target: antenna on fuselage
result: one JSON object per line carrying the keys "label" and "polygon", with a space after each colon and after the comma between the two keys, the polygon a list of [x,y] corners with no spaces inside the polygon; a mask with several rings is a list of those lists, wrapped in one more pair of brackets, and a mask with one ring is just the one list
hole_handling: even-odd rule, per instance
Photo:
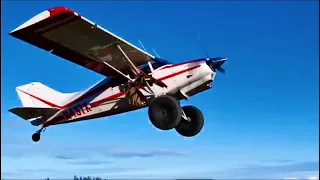
{"label": "antenna on fuselage", "polygon": [[156,51],[155,50],[154,48],[153,51],[156,55],[156,57],[157,55],[159,59],[160,57]]}
{"label": "antenna on fuselage", "polygon": [[138,40],[140,44],[144,50],[146,52],[147,52],[144,46],[140,40],[138,38]]}
{"label": "antenna on fuselage", "polygon": [[210,56],[208,52],[206,50],[203,44],[200,39],[200,35],[198,35],[198,41],[200,46],[202,50],[205,54],[207,57],[208,58],[210,58]]}
{"label": "antenna on fuselage", "polygon": [[[153,70],[154,72],[154,70],[152,66],[151,61],[148,61],[148,65],[152,74]],[[144,50],[146,52],[147,52],[144,46],[140,40],[138,38],[138,40],[140,44]]]}

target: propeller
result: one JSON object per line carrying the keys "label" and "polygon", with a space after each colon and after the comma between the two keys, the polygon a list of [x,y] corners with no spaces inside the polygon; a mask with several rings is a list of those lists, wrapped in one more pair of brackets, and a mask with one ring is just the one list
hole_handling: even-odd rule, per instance
{"label": "propeller", "polygon": [[205,53],[207,58],[206,61],[207,59],[207,64],[214,72],[218,71],[224,74],[225,74],[225,70],[226,69],[222,68],[222,64],[228,59],[226,58],[218,57],[210,58],[210,57],[209,53],[208,53],[203,45],[200,40],[200,36],[198,36],[198,40],[201,48],[204,52]]}
{"label": "propeller", "polygon": [[213,58],[207,58],[207,64],[212,70],[216,72],[217,71],[221,72],[221,73],[225,74],[225,70],[226,69],[222,68],[222,64],[227,60],[227,58],[217,57]]}

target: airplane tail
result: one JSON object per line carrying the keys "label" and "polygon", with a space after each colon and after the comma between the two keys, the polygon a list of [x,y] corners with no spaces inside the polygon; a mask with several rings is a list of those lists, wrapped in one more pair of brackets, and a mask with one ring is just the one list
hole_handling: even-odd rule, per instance
{"label": "airplane tail", "polygon": [[32,125],[37,126],[41,125],[45,120],[52,116],[60,110],[61,109],[55,108],[43,108],[25,107],[17,107],[9,110],[9,112],[10,112],[20,117],[25,120],[29,120]]}
{"label": "airplane tail", "polygon": [[74,97],[78,93],[61,93],[38,82],[35,82],[16,87],[16,90],[20,99],[22,103],[23,107],[18,107],[10,109],[9,111],[26,120],[31,120],[31,124],[36,126],[41,124],[43,119],[47,118],[53,115],[57,112]]}
{"label": "airplane tail", "polygon": [[28,107],[47,108],[61,108],[77,93],[62,93],[55,90],[46,86],[41,83],[37,82],[33,82],[28,84],[16,87],[16,90],[20,99],[22,103],[23,107]]}

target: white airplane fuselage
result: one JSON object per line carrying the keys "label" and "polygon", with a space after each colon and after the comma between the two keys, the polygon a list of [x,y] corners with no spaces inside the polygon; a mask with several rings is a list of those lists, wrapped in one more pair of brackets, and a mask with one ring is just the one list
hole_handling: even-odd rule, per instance
{"label": "white airplane fuselage", "polygon": [[[119,77],[110,78],[106,78],[100,81],[86,90],[78,93],[66,102],[66,105],[60,108],[64,110],[55,118],[44,124],[44,126],[67,123],[83,120],[85,120],[118,114],[142,108],[144,107],[137,107],[129,104],[129,100],[125,98],[125,94],[122,90],[121,85],[127,81],[122,82],[118,80]],[[203,85],[208,86],[205,90],[210,88],[208,84],[213,81],[216,73],[207,65],[205,59],[201,59],[182,63],[162,66],[152,72],[153,77],[163,82],[167,85],[167,89],[154,84],[151,87],[156,96],[164,94],[175,95],[179,93],[185,95]],[[151,96],[150,92],[140,89],[145,96]]]}

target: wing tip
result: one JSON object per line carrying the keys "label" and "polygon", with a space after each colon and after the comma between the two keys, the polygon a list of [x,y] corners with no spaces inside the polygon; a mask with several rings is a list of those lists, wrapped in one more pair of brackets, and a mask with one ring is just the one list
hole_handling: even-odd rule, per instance
{"label": "wing tip", "polygon": [[10,35],[14,36],[14,34],[20,30],[21,30],[33,25],[49,18],[51,18],[64,14],[73,14],[77,16],[81,16],[72,10],[66,7],[62,6],[58,6],[46,10],[29,19],[29,20],[25,22],[21,25],[19,26],[9,33]]}
{"label": "wing tip", "polygon": [[10,35],[14,35],[14,33],[33,25],[50,17],[50,12],[47,10],[44,11],[31,18],[19,26],[9,33]]}
{"label": "wing tip", "polygon": [[52,8],[51,8],[46,11],[49,11],[50,13],[50,17],[54,17],[62,14],[72,14],[79,15],[76,12],[66,7],[62,6],[57,6]]}

